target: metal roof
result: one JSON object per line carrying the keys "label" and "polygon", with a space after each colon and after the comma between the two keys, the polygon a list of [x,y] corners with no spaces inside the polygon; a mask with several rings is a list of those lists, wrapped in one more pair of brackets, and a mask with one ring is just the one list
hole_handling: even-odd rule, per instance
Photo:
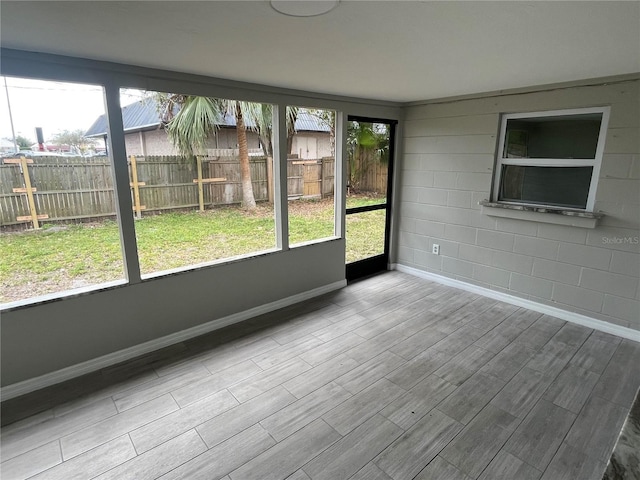
{"label": "metal roof", "polygon": [[295,131],[306,131],[323,132],[330,133],[330,127],[316,115],[314,115],[305,109],[299,109],[297,118],[295,124]]}
{"label": "metal roof", "polygon": [[[123,124],[125,133],[138,131],[155,128],[161,125],[160,115],[158,111],[157,102],[150,98],[122,107]],[[330,132],[330,128],[322,120],[305,109],[300,109],[298,115],[295,125],[296,131]],[[91,126],[85,133],[85,137],[101,137],[107,135],[107,126],[106,113],[97,118]],[[236,122],[234,116],[226,114],[223,122],[218,126],[231,127],[236,127]],[[254,126],[253,122],[247,119],[245,122],[250,129]]]}
{"label": "metal roof", "polygon": [[[160,119],[157,107],[157,103],[151,99],[144,99],[121,108],[124,130],[124,132],[141,130],[147,128],[160,126]],[[91,127],[85,132],[85,137],[103,136],[107,134],[107,126],[106,113],[96,119]]]}

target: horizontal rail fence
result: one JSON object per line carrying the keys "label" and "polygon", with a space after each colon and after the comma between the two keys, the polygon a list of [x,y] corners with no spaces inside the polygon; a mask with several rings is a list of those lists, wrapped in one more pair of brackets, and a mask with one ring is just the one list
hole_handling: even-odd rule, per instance
{"label": "horizontal rail fence", "polygon": [[[21,162],[0,161],[0,226],[9,226],[32,221],[36,227],[35,216],[52,221],[75,220],[115,215],[115,195],[109,158],[43,157],[28,161],[26,176]],[[198,169],[196,163],[187,163],[177,156],[138,157],[128,160],[132,194],[132,203],[144,212],[199,207],[201,194],[204,206],[236,204],[241,202],[242,195],[239,162],[236,157],[202,157],[201,162],[201,183],[198,183]],[[290,198],[332,196],[334,191],[335,160],[331,156],[317,160],[300,160],[293,158],[288,161],[288,193]],[[268,178],[271,158],[250,156],[250,166],[255,200],[266,201],[271,193]],[[30,181],[34,210],[25,188]],[[137,176],[133,175],[134,162]]]}

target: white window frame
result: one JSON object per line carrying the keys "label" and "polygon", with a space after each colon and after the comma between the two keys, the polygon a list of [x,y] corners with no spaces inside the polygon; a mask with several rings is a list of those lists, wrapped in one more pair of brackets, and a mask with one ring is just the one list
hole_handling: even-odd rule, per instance
{"label": "white window frame", "polygon": [[[610,107],[593,107],[587,108],[506,114],[501,115],[501,123],[492,196],[492,201],[503,204],[516,205],[525,205],[544,208],[557,208],[563,210],[573,210],[593,212],[608,126],[610,111]],[[591,114],[600,112],[602,116],[595,157],[591,159],[530,158],[503,158],[505,145],[507,122],[512,119],[520,119]],[[512,202],[499,200],[499,195],[502,178],[503,165],[512,165],[546,167],[593,167],[592,174],[587,201],[585,209],[570,208],[545,204],[541,204],[521,202]]]}

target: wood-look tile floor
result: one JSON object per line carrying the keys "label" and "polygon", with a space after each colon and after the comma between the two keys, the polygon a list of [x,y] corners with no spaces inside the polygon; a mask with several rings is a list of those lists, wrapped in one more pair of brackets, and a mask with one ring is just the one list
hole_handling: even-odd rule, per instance
{"label": "wood-look tile floor", "polygon": [[436,480],[440,479],[579,480],[600,479],[640,382],[640,345],[524,309],[391,271],[320,298],[265,315],[164,350],[3,404],[1,479],[201,479],[248,480],[287,479]]}

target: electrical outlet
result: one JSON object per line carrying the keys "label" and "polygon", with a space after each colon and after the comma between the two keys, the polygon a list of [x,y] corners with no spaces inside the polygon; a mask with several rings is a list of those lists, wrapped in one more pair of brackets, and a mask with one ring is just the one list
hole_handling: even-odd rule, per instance
{"label": "electrical outlet", "polygon": [[436,255],[439,255],[440,248],[439,244],[433,244],[432,249],[432,253]]}

